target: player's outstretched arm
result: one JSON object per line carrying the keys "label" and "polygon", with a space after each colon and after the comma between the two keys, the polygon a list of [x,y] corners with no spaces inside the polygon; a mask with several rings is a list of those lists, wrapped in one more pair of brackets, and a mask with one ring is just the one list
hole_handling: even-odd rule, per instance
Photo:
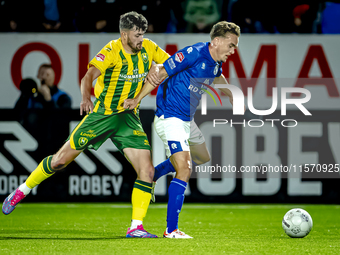
{"label": "player's outstretched arm", "polygon": [[[215,78],[214,80],[214,84],[228,84],[227,80],[226,79],[222,73],[221,76]],[[219,88],[219,90],[221,90],[225,95],[229,97],[230,102],[233,106],[233,96],[230,90],[226,88]]]}
{"label": "player's outstretched arm", "polygon": [[[124,101],[123,106],[125,109],[129,109],[131,110],[137,107],[137,106],[143,98],[149,94],[155,87],[155,86],[150,83],[150,79],[147,79],[142,89],[136,97],[132,99],[127,99]],[[154,68],[157,75],[157,79],[159,80],[160,79],[161,81],[167,77],[168,75],[163,65],[154,65],[150,70]]]}
{"label": "player's outstretched arm", "polygon": [[80,104],[80,115],[82,115],[84,111],[87,115],[89,112],[93,112],[93,108],[94,108],[93,104],[91,100],[91,90],[93,81],[98,78],[101,74],[100,70],[93,66],[91,66],[88,70],[84,77],[82,78],[81,83],[81,88],[82,100]]}
{"label": "player's outstretched arm", "polygon": [[[219,88],[225,95],[229,97],[229,102],[230,100],[231,105],[233,105],[233,95],[229,89],[227,88]],[[215,84],[229,84],[227,80],[226,79],[222,73],[221,76],[215,78],[214,81]],[[246,106],[244,106],[244,111],[246,111]]]}

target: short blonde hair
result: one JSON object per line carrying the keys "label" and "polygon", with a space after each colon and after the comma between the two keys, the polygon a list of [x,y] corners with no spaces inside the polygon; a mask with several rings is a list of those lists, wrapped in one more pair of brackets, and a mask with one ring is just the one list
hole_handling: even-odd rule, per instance
{"label": "short blonde hair", "polygon": [[226,34],[229,33],[235,34],[236,36],[240,36],[241,30],[240,32],[240,27],[234,23],[225,21],[220,21],[213,26],[210,32],[210,34],[211,40],[212,40],[217,37],[226,37]]}

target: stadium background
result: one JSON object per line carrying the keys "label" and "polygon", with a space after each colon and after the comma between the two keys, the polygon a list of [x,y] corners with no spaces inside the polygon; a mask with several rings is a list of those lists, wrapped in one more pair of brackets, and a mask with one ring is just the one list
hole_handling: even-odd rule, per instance
{"label": "stadium background", "polygon": [[[275,113],[267,117],[274,119],[295,119],[299,124],[293,128],[284,128],[277,122],[273,128],[268,124],[259,128],[221,126],[217,128],[212,128],[212,118],[234,119],[227,99],[222,96],[223,106],[215,106],[208,97],[208,116],[202,116],[199,110],[195,117],[205,136],[213,159],[208,165],[233,165],[238,166],[267,164],[276,165],[305,164],[340,164],[340,158],[340,84],[339,74],[340,58],[338,47],[340,40],[339,35],[318,34],[320,28],[316,27],[315,34],[285,34],[279,33],[253,34],[245,33],[241,35],[239,49],[223,66],[224,74],[232,84],[239,85],[245,92],[247,87],[253,87],[255,109],[270,109],[272,97],[271,88],[302,86],[311,92],[311,100],[305,105],[313,116],[305,116],[294,106],[288,108],[287,116],[282,116],[280,112],[280,103]],[[22,182],[45,156],[53,153],[57,150],[80,119],[79,106],[81,99],[79,87],[80,79],[85,75],[87,62],[109,41],[119,37],[118,33],[42,33],[18,33],[6,32],[0,33],[1,78],[0,111],[0,197],[4,198]],[[316,175],[311,178],[302,175],[292,176],[282,173],[263,175],[242,174],[228,175],[222,174],[193,178],[186,192],[186,202],[228,202],[327,203],[340,203],[338,184],[340,174]],[[111,143],[107,141],[98,152],[88,151],[81,155],[62,172],[38,186],[24,201],[31,202],[102,202],[129,201],[135,176],[133,169]],[[72,97],[72,111],[39,112],[35,113],[44,120],[33,129],[28,131],[19,123],[17,113],[12,109],[20,94],[18,86],[22,78],[35,77],[40,63],[51,62],[55,69],[58,86]],[[177,49],[202,41],[209,41],[209,35],[205,33],[149,33],[145,37],[153,40],[170,54],[175,53]],[[155,93],[142,101],[140,116],[153,147],[153,161],[155,165],[165,160],[162,144],[153,129],[153,112],[155,108]],[[158,201],[166,202],[167,186],[171,177],[159,179],[156,191]],[[258,119],[261,117],[248,114],[245,119]]]}

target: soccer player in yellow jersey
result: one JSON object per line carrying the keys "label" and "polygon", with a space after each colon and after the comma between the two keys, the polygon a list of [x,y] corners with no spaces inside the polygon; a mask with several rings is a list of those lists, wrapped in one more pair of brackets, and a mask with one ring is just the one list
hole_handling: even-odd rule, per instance
{"label": "soccer player in yellow jersey", "polygon": [[[143,219],[146,214],[150,201],[154,168],[152,164],[148,139],[142,127],[138,113],[138,109],[124,109],[123,104],[125,99],[134,98],[140,91],[153,61],[161,64],[170,56],[149,39],[142,39],[147,28],[147,21],[144,16],[135,12],[130,12],[121,16],[119,25],[121,37],[117,40],[112,40],[90,61],[87,72],[81,82],[82,101],[80,105],[80,114],[87,114],[71,133],[67,141],[56,154],[46,157],[31,174],[26,181],[4,200],[2,210],[5,215],[12,212],[17,204],[37,185],[58,171],[64,168],[78,156],[83,150],[92,148],[96,150],[109,138],[125,156],[133,166],[137,174],[137,179],[134,184],[132,195],[132,220],[126,236],[131,237],[152,238],[157,236],[149,233],[143,229]],[[96,99],[93,104],[91,100],[91,93],[92,82],[96,79],[95,92]]]}

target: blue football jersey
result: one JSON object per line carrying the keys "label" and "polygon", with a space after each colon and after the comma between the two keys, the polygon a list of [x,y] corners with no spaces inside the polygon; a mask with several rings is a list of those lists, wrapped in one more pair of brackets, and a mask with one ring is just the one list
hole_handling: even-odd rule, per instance
{"label": "blue football jersey", "polygon": [[168,78],[161,83],[158,89],[156,100],[157,105],[156,114],[159,117],[164,114],[164,118],[176,117],[184,121],[191,121],[201,100],[201,97],[205,90],[209,89],[205,84],[210,86],[215,78],[221,76],[222,72],[222,62],[218,62],[214,61],[209,52],[209,42],[205,43],[198,43],[184,48],[166,60],[163,65],[169,76]]}

